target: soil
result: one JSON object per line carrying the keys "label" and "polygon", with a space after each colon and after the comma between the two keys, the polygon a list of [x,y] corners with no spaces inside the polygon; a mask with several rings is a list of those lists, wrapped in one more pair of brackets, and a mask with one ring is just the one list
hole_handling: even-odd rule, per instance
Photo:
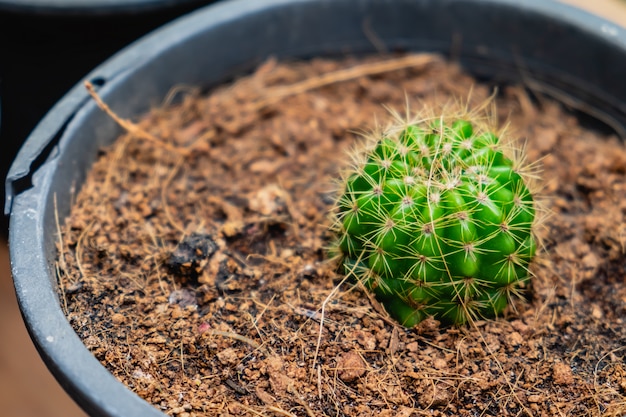
{"label": "soil", "polygon": [[554,101],[516,86],[500,86],[494,99],[500,123],[510,120],[509,133],[526,141],[528,159],[542,162],[544,202],[551,213],[538,232],[544,245],[532,267],[535,276],[526,300],[508,308],[503,318],[474,322],[472,326],[444,328],[430,318],[411,330],[395,324],[378,304],[354,283],[346,282],[327,258],[329,213],[334,197],[334,182],[346,161],[346,152],[362,140],[359,133],[390,121],[389,109],[416,111],[428,105],[463,101],[477,107],[494,93],[493,86],[479,83],[455,65],[431,54],[403,57],[342,58],[285,63],[267,62],[253,74],[205,95],[179,88],[166,102],[136,123],[121,121],[130,131],[101,153],[61,229],[59,264],[60,297],[70,322],[91,352],[124,384],[166,414],[180,416],[574,416],[626,414],[626,220],[626,148],[615,135],[586,128],[573,113]]}

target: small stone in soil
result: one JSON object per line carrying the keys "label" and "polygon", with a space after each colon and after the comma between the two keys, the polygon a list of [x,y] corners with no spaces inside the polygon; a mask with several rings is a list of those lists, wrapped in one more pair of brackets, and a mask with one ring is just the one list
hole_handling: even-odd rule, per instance
{"label": "small stone in soil", "polygon": [[337,358],[337,367],[339,371],[339,378],[345,382],[351,382],[364,375],[366,371],[366,365],[360,355],[354,351],[350,351],[342,354]]}
{"label": "small stone in soil", "polygon": [[209,257],[213,255],[217,249],[217,245],[210,235],[206,234],[196,234],[195,233],[184,238],[170,255],[166,262],[166,264],[172,274],[173,274],[184,283],[189,280],[196,282]]}
{"label": "small stone in soil", "polygon": [[555,383],[561,385],[566,385],[573,384],[574,380],[571,368],[569,365],[559,362],[554,364],[553,369],[553,378]]}
{"label": "small stone in soil", "polygon": [[169,304],[177,304],[184,308],[188,306],[197,306],[197,298],[195,292],[185,288],[172,291],[169,296],[168,299]]}

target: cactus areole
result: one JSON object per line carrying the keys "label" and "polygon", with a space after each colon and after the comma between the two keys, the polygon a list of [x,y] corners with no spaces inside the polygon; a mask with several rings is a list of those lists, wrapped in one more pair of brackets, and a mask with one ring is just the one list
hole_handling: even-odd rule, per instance
{"label": "cactus areole", "polygon": [[338,200],[334,228],[337,233],[336,247],[344,272],[362,282],[368,290],[372,291],[391,316],[405,326],[412,327],[430,315],[444,324],[462,324],[480,318],[494,317],[503,311],[514,295],[518,295],[529,279],[528,266],[535,253],[536,244],[532,229],[535,218],[534,202],[525,177],[519,167],[519,152],[513,149],[511,144],[486,128],[483,123],[470,122],[468,117],[460,119],[440,117],[411,123],[405,123],[382,134],[361,152],[357,152],[356,163],[347,173]]}

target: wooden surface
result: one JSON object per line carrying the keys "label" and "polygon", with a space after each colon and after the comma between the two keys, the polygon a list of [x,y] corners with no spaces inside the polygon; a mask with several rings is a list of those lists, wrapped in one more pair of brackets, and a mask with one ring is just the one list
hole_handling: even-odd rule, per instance
{"label": "wooden surface", "polygon": [[626,0],[562,0],[563,3],[568,3],[580,8],[589,10],[598,15],[606,19],[614,21],[622,26],[626,27]]}
{"label": "wooden surface", "polygon": [[39,357],[26,331],[15,299],[13,286],[10,278],[8,253],[5,241],[0,241],[0,393],[0,414],[4,416],[27,417],[35,416],[46,417],[69,417],[85,415],[72,401],[56,382]]}
{"label": "wooden surface", "polygon": [[[10,276],[8,253],[5,241],[0,239],[0,408],[2,416],[25,417],[62,417],[85,416],[82,412],[59,386],[43,364],[31,342],[22,322],[15,298]],[[564,2],[591,9],[599,15],[612,20],[626,27],[626,0],[568,0]]]}

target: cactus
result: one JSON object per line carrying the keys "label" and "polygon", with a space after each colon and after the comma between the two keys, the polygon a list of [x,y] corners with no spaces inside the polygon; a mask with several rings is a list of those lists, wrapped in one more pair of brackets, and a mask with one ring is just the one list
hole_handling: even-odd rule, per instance
{"label": "cactus", "polygon": [[444,324],[463,324],[477,319],[498,316],[529,281],[528,266],[536,251],[536,242],[533,231],[536,214],[535,203],[529,187],[530,180],[522,164],[521,151],[513,148],[512,142],[493,132],[483,118],[466,112],[462,118],[447,115],[400,123],[373,138],[369,145],[356,152],[355,163],[344,176],[336,206],[333,230],[338,238],[334,247],[345,273],[357,279],[374,294],[392,317],[405,326],[412,327],[431,315]]}

